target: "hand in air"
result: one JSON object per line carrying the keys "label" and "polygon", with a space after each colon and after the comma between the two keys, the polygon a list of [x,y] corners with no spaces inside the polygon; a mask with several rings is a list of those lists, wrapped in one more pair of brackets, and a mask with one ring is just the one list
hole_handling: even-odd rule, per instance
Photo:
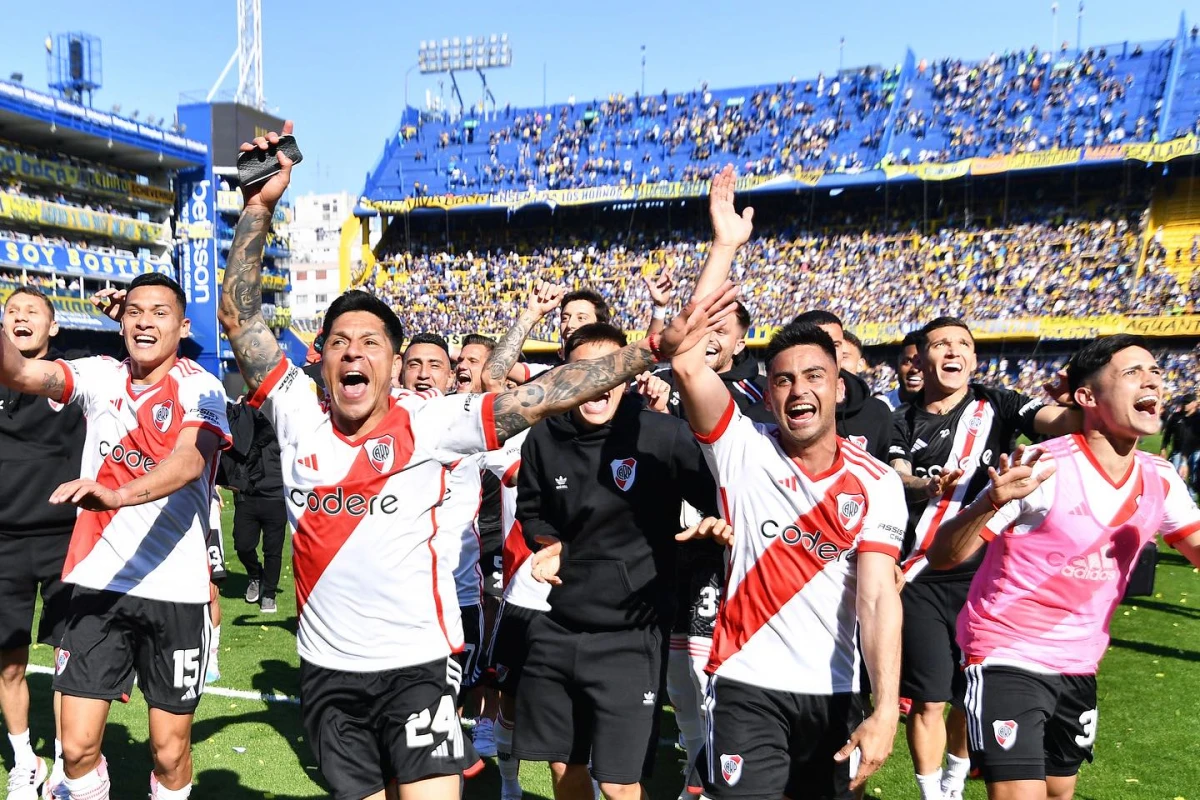
{"label": "hand in air", "polygon": [[753,207],[746,207],[740,215],[735,211],[734,200],[736,184],[736,173],[732,165],[727,165],[711,180],[709,197],[710,217],[714,231],[714,244],[721,246],[739,247],[747,242],[751,236],[754,211]]}
{"label": "hand in air", "polygon": [[560,306],[564,291],[562,286],[543,280],[538,280],[527,298],[527,310],[536,316],[539,320]]}
{"label": "hand in air", "polygon": [[738,289],[731,281],[726,281],[723,285],[707,296],[689,303],[680,314],[673,318],[661,334],[660,350],[662,359],[669,359],[680,353],[688,352],[702,341],[735,311],[738,298]]}
{"label": "hand in air", "polygon": [[671,389],[670,385],[663,379],[647,371],[638,375],[635,380],[635,391],[646,399],[648,409],[657,412],[667,413]]}
{"label": "hand in air", "polygon": [[[267,180],[250,186],[241,187],[246,207],[259,204],[272,212],[288,187],[293,163],[284,153],[277,151],[276,157],[281,167],[280,171]],[[289,120],[283,124],[282,133],[269,132],[264,136],[257,137],[251,142],[245,142],[239,147],[240,152],[250,152],[256,149],[267,151],[271,145],[278,144],[280,136],[293,134],[293,123]]]}
{"label": "hand in air", "polygon": [[988,472],[991,482],[987,490],[988,498],[996,509],[1011,501],[1022,499],[1030,494],[1043,482],[1055,472],[1055,466],[1049,463],[1034,475],[1034,468],[1044,454],[1043,450],[1036,448],[1029,450],[1030,456],[1026,456],[1027,449],[1025,445],[1019,445],[1012,455],[1001,454],[998,468],[989,467]]}
{"label": "hand in air", "polygon": [[123,289],[106,288],[98,291],[90,297],[90,302],[106,316],[115,321],[120,321],[123,314],[127,291]]}
{"label": "hand in air", "polygon": [[671,267],[666,267],[652,274],[643,271],[642,277],[649,293],[653,304],[657,307],[665,307],[670,304],[675,286],[675,282],[673,278],[673,272]]}

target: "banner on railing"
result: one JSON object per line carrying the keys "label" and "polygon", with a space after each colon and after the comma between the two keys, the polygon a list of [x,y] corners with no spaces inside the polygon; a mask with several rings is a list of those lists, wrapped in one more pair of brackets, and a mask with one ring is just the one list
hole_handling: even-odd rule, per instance
{"label": "banner on railing", "polygon": [[42,226],[95,234],[105,237],[146,244],[154,243],[168,237],[162,224],[147,222],[21,196],[0,193],[0,218]]}
{"label": "banner on railing", "polygon": [[140,184],[130,178],[95,168],[80,167],[30,155],[13,149],[0,146],[0,173],[13,175],[23,181],[50,185],[66,189],[75,189],[93,194],[127,198],[141,205],[168,207],[174,205],[174,193],[164,188]]}
{"label": "banner on railing", "polygon": [[70,274],[96,278],[128,281],[143,273],[157,272],[172,276],[175,270],[168,259],[150,259],[97,252],[67,245],[21,241],[0,235],[0,263],[11,268]]}

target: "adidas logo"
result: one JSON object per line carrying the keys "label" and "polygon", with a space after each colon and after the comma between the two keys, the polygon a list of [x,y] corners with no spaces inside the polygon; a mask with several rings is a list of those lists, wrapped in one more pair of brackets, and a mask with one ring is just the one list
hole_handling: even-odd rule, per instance
{"label": "adidas logo", "polygon": [[299,459],[299,463],[307,468],[314,470],[318,470],[318,463],[316,453]]}
{"label": "adidas logo", "polygon": [[928,447],[928,443],[922,439],[918,438],[913,445],[911,449],[911,453],[915,453],[919,451]]}
{"label": "adidas logo", "polygon": [[193,700],[197,699],[197,691],[195,686],[193,686],[188,688],[187,692],[182,696],[181,701],[182,702]]}
{"label": "adidas logo", "polygon": [[1071,515],[1089,516],[1090,512],[1085,503],[1081,502],[1069,511],[1070,516]]}
{"label": "adidas logo", "polygon": [[567,478],[561,475],[555,478],[555,486],[556,490],[564,490],[569,488]]}
{"label": "adidas logo", "polygon": [[655,692],[651,691],[646,691],[643,695],[643,705],[653,705],[655,701]]}
{"label": "adidas logo", "polygon": [[798,480],[796,476],[789,476],[789,477],[778,480],[778,484],[793,491],[798,491]]}
{"label": "adidas logo", "polygon": [[1061,571],[1062,576],[1089,581],[1109,581],[1116,580],[1119,575],[1117,562],[1106,554],[1093,552],[1085,556],[1076,556],[1070,559]]}

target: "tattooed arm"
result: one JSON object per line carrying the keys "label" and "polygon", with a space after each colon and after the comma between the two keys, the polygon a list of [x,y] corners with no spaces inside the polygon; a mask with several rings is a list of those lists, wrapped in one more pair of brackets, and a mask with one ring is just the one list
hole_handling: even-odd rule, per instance
{"label": "tattooed arm", "polygon": [[505,379],[519,359],[525,341],[532,329],[548,314],[559,307],[564,291],[562,287],[543,281],[538,281],[528,299],[527,305],[509,331],[493,350],[483,367],[481,379],[485,391],[498,391],[503,389]]}
{"label": "tattooed arm", "polygon": [[650,339],[639,340],[607,356],[565,364],[547,372],[530,382],[496,397],[494,408],[495,425],[499,441],[503,442],[542,419],[568,410],[597,397],[616,386],[627,382],[650,367],[657,360],[671,358],[675,353],[689,350],[718,326],[735,308],[737,289],[727,282],[709,296],[689,304],[680,316],[671,321],[657,342],[658,359],[651,350]]}
{"label": "tattooed arm", "polygon": [[34,358],[25,358],[15,344],[10,341],[6,335],[0,332],[0,384],[22,393],[47,397],[57,402],[62,401],[66,386],[66,378],[64,366],[55,362]]}
{"label": "tattooed arm", "polygon": [[[249,392],[253,394],[264,381],[269,372],[285,357],[262,314],[262,298],[261,277],[263,252],[274,209],[289,183],[292,163],[285,155],[279,153],[280,172],[264,183],[243,188],[245,203],[235,231],[226,266],[218,310],[218,317],[226,334]],[[241,150],[265,149],[278,141],[278,135],[273,132],[242,145]],[[282,126],[284,135],[292,132],[291,121]]]}

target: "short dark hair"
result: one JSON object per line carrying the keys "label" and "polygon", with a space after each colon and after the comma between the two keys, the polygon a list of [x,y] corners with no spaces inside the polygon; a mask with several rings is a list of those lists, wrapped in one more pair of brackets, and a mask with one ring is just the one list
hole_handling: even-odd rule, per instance
{"label": "short dark hair", "polygon": [[922,348],[923,340],[923,335],[921,329],[917,329],[908,332],[904,337],[901,343],[901,351],[909,346],[916,346],[918,350]]}
{"label": "short dark hair", "polygon": [[832,312],[822,309],[811,309],[798,315],[792,320],[792,324],[807,324],[815,326],[828,325],[833,324],[845,328],[839,316]]}
{"label": "short dark hair", "polygon": [[920,337],[918,344],[919,350],[924,350],[927,346],[930,335],[935,331],[943,328],[952,327],[962,328],[968,332],[972,342],[974,342],[974,338],[969,325],[966,321],[960,318],[951,316],[941,316],[934,319],[921,328],[918,333]]}
{"label": "short dark hair", "polygon": [[861,340],[853,332],[846,330],[844,333],[844,342],[853,346],[861,352],[863,351],[863,345]]}
{"label": "short dark hair", "polygon": [[430,332],[423,332],[413,336],[405,348],[405,352],[414,345],[423,344],[433,345],[438,347],[445,351],[448,362],[450,358],[449,345],[445,338],[438,334]]}
{"label": "short dark hair", "polygon": [[402,347],[404,338],[403,327],[397,315],[383,300],[363,290],[348,290],[338,297],[331,303],[324,316],[319,339],[323,344],[328,337],[337,318],[346,313],[355,312],[367,312],[380,319],[395,352],[399,353]]}
{"label": "short dark hair", "polygon": [[49,297],[43,292],[35,287],[25,286],[19,286],[13,290],[5,300],[4,306],[14,297],[21,295],[29,295],[42,300],[48,308],[51,321],[55,321],[55,309],[53,304]]}
{"label": "short dark hair", "polygon": [[180,308],[181,314],[186,314],[187,306],[186,296],[180,284],[168,276],[155,272],[141,274],[132,280],[127,288],[127,298],[135,289],[145,286],[164,286],[171,290],[175,297]]}
{"label": "short dark hair", "polygon": [[1069,389],[1073,393],[1081,386],[1110,362],[1116,353],[1131,347],[1141,347],[1149,350],[1149,345],[1143,337],[1126,333],[1120,333],[1098,338],[1081,347],[1069,360],[1066,371]]}
{"label": "short dark hair", "polygon": [[743,330],[747,330],[751,327],[752,319],[749,311],[740,300],[735,302],[735,308],[734,313],[737,323]]}
{"label": "short dark hair", "polygon": [[814,323],[793,321],[780,329],[773,335],[766,348],[763,360],[769,371],[774,358],[783,351],[796,346],[807,345],[817,346],[827,354],[837,368],[838,362],[837,351],[830,335]]}
{"label": "short dark hair", "polygon": [[565,294],[560,305],[560,309],[565,309],[568,304],[575,301],[586,301],[593,305],[598,323],[608,323],[610,318],[610,312],[606,302],[599,292],[590,288],[582,288]]}
{"label": "short dark hair", "polygon": [[493,351],[497,344],[496,340],[483,334],[473,333],[464,337],[460,346],[465,347],[471,345],[479,345],[485,347],[489,352]]}
{"label": "short dark hair", "polygon": [[619,347],[625,347],[628,343],[626,334],[618,328],[605,322],[598,322],[583,326],[575,331],[568,339],[564,346],[564,357],[568,359],[573,351],[583,345],[607,342],[615,344]]}

